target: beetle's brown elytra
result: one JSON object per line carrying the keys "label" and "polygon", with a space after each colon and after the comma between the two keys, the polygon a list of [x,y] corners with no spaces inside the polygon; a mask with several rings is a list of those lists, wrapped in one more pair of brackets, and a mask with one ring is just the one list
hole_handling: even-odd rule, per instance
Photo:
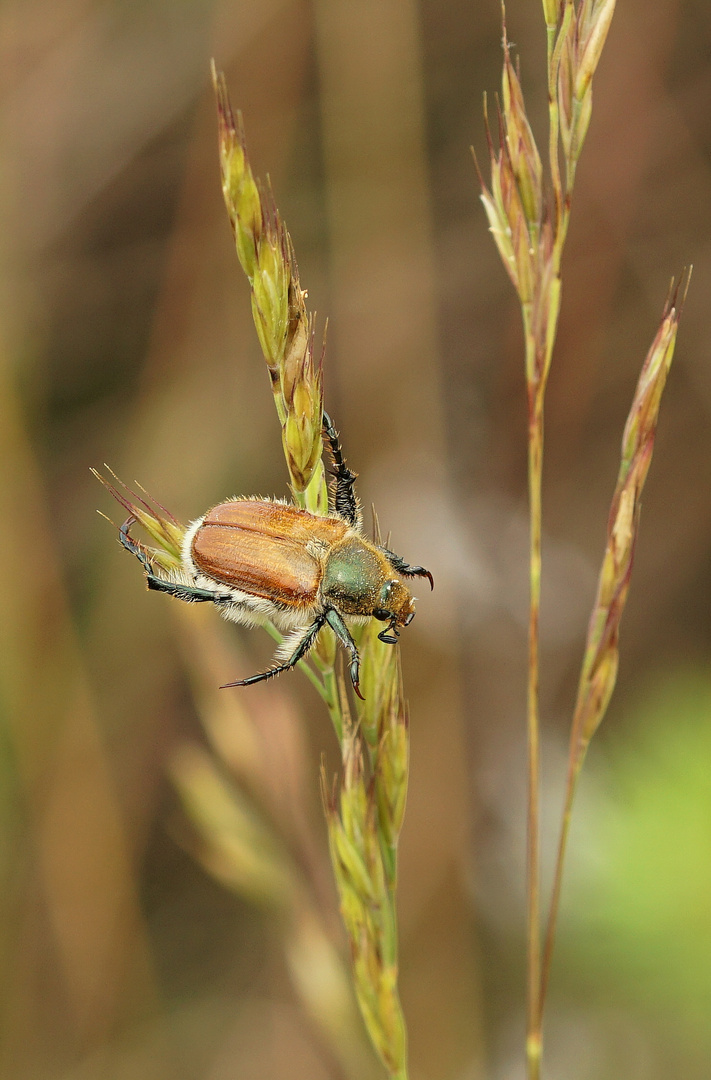
{"label": "beetle's brown elytra", "polygon": [[310,651],[323,625],[330,625],[349,656],[351,681],[359,697],[359,653],[343,617],[375,618],[388,624],[378,636],[386,643],[396,644],[401,627],[408,626],[415,614],[414,597],[401,577],[426,577],[433,588],[432,574],[421,566],[411,566],[396,554],[362,536],[362,521],[354,487],[356,475],[345,465],[337,433],[325,411],[322,420],[334,463],[336,484],[329,498],[329,514],[321,517],[282,501],[257,498],[233,499],[220,503],[190,525],[184,537],[181,573],[158,575],[144,549],[130,535],[133,516],[120,529],[120,541],[144,565],[148,587],[188,602],[213,602],[224,617],[247,626],[269,621],[289,634],[276,653],[277,665],[266,671],[225,686],[243,686],[265,680],[293,667]]}
{"label": "beetle's brown elytra", "polygon": [[317,518],[295,507],[253,500],[222,503],[206,514],[191,540],[190,555],[199,572],[214,581],[242,589],[268,600],[295,607],[309,605],[315,602],[322,574],[318,552],[321,545],[327,550],[335,537],[348,529],[339,519]]}

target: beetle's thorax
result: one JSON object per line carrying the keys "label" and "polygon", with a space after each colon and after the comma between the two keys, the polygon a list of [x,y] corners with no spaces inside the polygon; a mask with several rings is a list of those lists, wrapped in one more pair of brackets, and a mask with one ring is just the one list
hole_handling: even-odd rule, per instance
{"label": "beetle's thorax", "polygon": [[381,550],[351,529],[345,537],[331,548],[324,565],[321,593],[325,602],[331,603],[345,614],[365,616],[371,616],[380,606],[384,586],[390,584],[388,591],[396,604],[395,611],[399,611],[403,605],[407,608],[406,615],[412,610],[412,599],[408,589],[394,574],[391,566]]}

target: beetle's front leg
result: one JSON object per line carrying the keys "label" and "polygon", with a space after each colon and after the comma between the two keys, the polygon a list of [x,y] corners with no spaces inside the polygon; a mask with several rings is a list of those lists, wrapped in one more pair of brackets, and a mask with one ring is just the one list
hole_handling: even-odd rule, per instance
{"label": "beetle's front leg", "polygon": [[349,672],[355,693],[364,701],[359,686],[359,677],[360,657],[355,643],[340,613],[334,608],[330,608],[326,611],[325,619],[347,651],[350,659]]}
{"label": "beetle's front leg", "polygon": [[336,468],[335,510],[354,527],[358,528],[360,524],[360,517],[358,501],[354,489],[357,474],[348,468],[343,457],[338,434],[327,412],[323,411],[323,427],[330,444],[331,454]]}
{"label": "beetle's front leg", "polygon": [[322,614],[306,629],[303,635],[299,640],[290,658],[283,663],[264,672],[246,679],[224,684],[220,688],[249,685],[272,678],[294,667],[300,660],[304,658],[313,645],[318,634],[325,622],[326,616]]}
{"label": "beetle's front leg", "polygon": [[130,529],[137,519],[133,517],[129,517],[120,528],[119,537],[121,544],[139,560],[144,568],[148,589],[163,592],[185,602],[212,602],[219,606],[232,600],[229,594],[215,592],[164,579],[157,575],[154,571],[149,557],[140,545],[130,535]]}
{"label": "beetle's front leg", "polygon": [[421,566],[412,566],[406,562],[399,556],[393,552],[384,548],[383,552],[394,569],[405,576],[417,576],[426,577],[429,581],[432,590],[434,586],[432,573]]}

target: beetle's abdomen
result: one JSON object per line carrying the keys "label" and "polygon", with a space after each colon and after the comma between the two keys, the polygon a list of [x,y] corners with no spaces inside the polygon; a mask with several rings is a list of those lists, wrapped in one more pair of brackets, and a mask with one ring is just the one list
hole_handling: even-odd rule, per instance
{"label": "beetle's abdomen", "polygon": [[306,545],[310,540],[331,544],[348,529],[339,519],[318,517],[288,505],[264,501],[243,501],[224,502],[207,513],[193,540],[191,552],[196,568],[210,578],[244,592],[282,604],[295,607],[312,605],[317,597],[322,572],[320,562],[308,552]]}

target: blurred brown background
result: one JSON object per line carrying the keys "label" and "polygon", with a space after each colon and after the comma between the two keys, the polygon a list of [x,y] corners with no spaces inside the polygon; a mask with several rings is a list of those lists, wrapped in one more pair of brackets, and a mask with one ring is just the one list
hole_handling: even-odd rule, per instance
{"label": "blurred brown background", "polygon": [[[512,1080],[522,1077],[525,634],[526,604],[525,404],[518,309],[484,222],[469,145],[485,158],[480,99],[500,86],[500,10],[495,0],[330,0],[123,0],[7,0],[0,9],[0,338],[0,542],[4,571],[0,605],[0,1075],[8,1080],[314,1080],[381,1075],[362,1049],[328,1037],[304,1001],[330,999],[307,949],[307,990],[297,980],[286,918],[237,872],[240,856],[211,856],[211,837],[238,841],[209,793],[199,796],[212,825],[190,825],[170,775],[198,799],[201,761],[298,851],[330,941],[341,949],[317,792],[320,752],[335,766],[334,740],[317,699],[300,674],[245,692],[214,689],[269,659],[270,641],[144,591],[140,573],[95,510],[117,514],[87,469],[107,461],[127,482],[137,478],[184,522],[229,493],[286,495],[278,427],[219,188],[209,57],[225,69],[234,105],[243,110],[254,171],[270,181],[292,235],[310,306],[329,322],[325,393],[367,508],[373,501],[396,550],[432,569],[437,583],[402,642],[411,717],[412,775],[401,870],[402,997],[411,1032],[412,1080]],[[543,669],[545,865],[549,871],[563,777],[566,734],[627,407],[672,274],[695,265],[659,430],[622,643],[621,680],[580,791],[549,1005],[546,1076],[551,1080],[632,1080],[711,1076],[711,440],[711,321],[711,9],[706,0],[621,0],[595,86],[593,120],[579,173],[565,267],[562,324],[549,388],[544,500]],[[507,12],[535,132],[545,139],[544,35],[540,3],[512,0]]]}

